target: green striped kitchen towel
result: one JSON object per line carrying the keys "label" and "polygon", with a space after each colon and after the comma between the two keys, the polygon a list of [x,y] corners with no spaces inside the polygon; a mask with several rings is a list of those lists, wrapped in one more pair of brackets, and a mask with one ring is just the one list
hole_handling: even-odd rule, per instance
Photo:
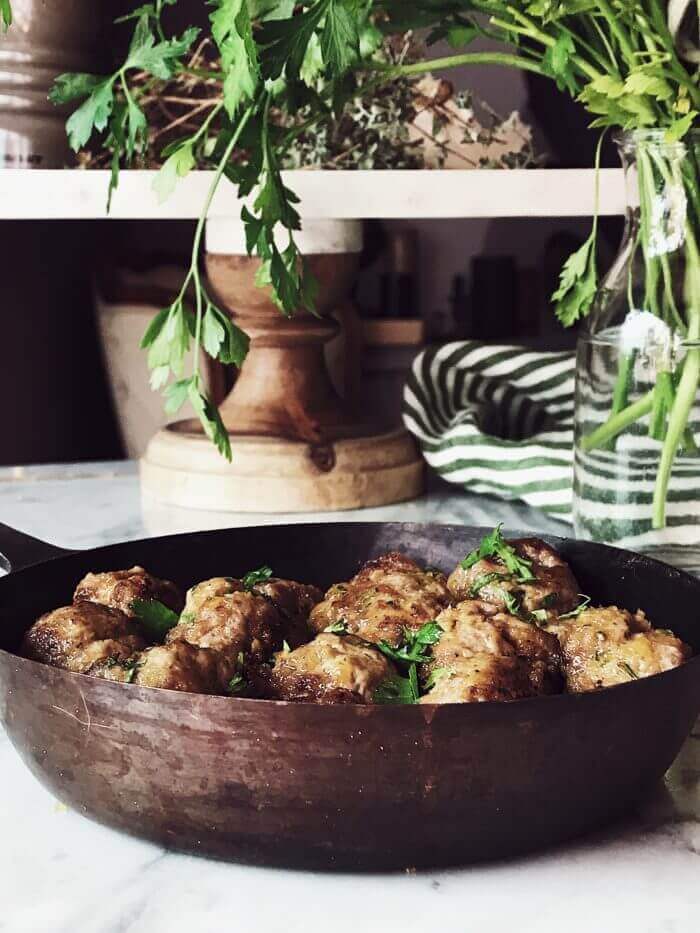
{"label": "green striped kitchen towel", "polygon": [[507,500],[521,500],[561,520],[571,522],[575,353],[571,352],[543,352],[510,345],[485,344],[475,341],[460,341],[425,350],[415,360],[403,394],[403,418],[406,428],[414,435],[428,464],[446,480],[475,493],[494,495]]}

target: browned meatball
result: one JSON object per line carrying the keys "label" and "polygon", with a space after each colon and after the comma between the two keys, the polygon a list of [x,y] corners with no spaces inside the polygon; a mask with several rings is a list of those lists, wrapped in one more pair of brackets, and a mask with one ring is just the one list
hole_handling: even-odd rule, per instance
{"label": "browned meatball", "polygon": [[107,680],[192,693],[217,694],[225,692],[225,675],[228,671],[223,668],[219,654],[209,649],[195,647],[185,642],[176,642],[168,645],[151,647],[128,659],[122,660],[111,658],[94,665],[87,673]]}
{"label": "browned meatball", "polygon": [[290,652],[281,651],[274,655],[274,664],[266,679],[266,695],[279,699],[325,704],[334,703],[372,703],[374,690],[389,677],[396,675],[396,670],[391,662],[379,651],[358,638],[325,633],[318,636],[311,642]]}
{"label": "browned meatball", "polygon": [[42,616],[24,636],[23,652],[27,657],[58,667],[77,672],[85,672],[92,664],[110,657],[127,658],[146,646],[138,626],[133,623],[120,611],[93,602],[81,602],[57,609]]}
{"label": "browned meatball", "polygon": [[488,653],[482,653],[456,658],[440,669],[435,677],[435,683],[418,702],[424,704],[465,703],[514,700],[535,696],[540,693],[531,677],[531,664],[524,658],[513,656],[501,656]]}
{"label": "browned meatball", "polygon": [[529,676],[537,693],[559,693],[563,686],[561,652],[557,638],[535,624],[500,611],[497,606],[478,600],[467,600],[445,610],[435,620],[445,632],[433,647],[432,660],[429,670],[444,668],[451,669],[455,660],[476,655],[489,654],[501,657],[523,657],[529,666]]}
{"label": "browned meatball", "polygon": [[323,601],[312,610],[309,621],[314,631],[321,632],[330,626],[337,626],[370,642],[386,641],[395,647],[400,643],[404,629],[417,630],[425,623],[434,619],[451,601],[444,575],[438,571],[425,571],[409,558],[397,553],[390,553],[366,564],[352,580],[332,586],[327,592]]}
{"label": "browned meatball", "polygon": [[183,615],[187,618],[193,618],[205,602],[212,597],[224,596],[237,592],[243,592],[241,581],[230,577],[217,577],[202,581],[191,588],[187,591]]}
{"label": "browned meatball", "polygon": [[183,601],[180,591],[172,582],[154,577],[139,565],[126,570],[98,573],[88,573],[78,584],[74,594],[74,602],[84,600],[118,609],[128,616],[133,616],[132,606],[133,600],[157,600],[179,614],[182,609]]}
{"label": "browned meatball", "polygon": [[622,683],[668,670],[680,665],[692,655],[692,649],[669,631],[653,629],[643,613],[639,611],[633,615],[627,611],[612,607],[584,609],[576,618],[555,621],[547,627],[558,636],[563,653],[568,692],[583,692]]}
{"label": "browned meatball", "polygon": [[323,594],[317,587],[288,580],[271,578],[254,586],[252,591],[257,595],[263,596],[272,602],[284,619],[285,639],[292,648],[307,642],[313,633],[309,625],[309,616],[312,610],[323,598]]}
{"label": "browned meatball", "polygon": [[477,598],[494,604],[503,609],[517,605],[526,613],[539,613],[542,622],[570,611],[580,603],[579,586],[569,567],[555,550],[536,537],[509,541],[517,555],[528,563],[534,580],[525,582],[510,572],[498,558],[483,558],[466,569],[459,564],[448,579],[448,587],[457,600]]}

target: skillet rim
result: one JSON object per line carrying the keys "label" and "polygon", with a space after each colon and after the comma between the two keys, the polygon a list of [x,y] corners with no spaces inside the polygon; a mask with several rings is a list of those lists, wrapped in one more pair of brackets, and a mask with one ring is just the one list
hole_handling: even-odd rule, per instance
{"label": "skillet rim", "polygon": [[[194,694],[189,692],[95,679],[86,674],[73,672],[24,657],[1,647],[0,655],[28,665],[51,669],[58,676],[72,678],[85,678],[100,687],[146,691],[145,697],[152,698],[152,691],[156,690],[180,697],[185,703],[193,697],[199,697],[198,702],[234,702],[252,710],[261,703],[267,708],[309,707],[315,709],[355,709],[363,712],[352,714],[363,716],[378,715],[377,710],[405,710],[451,708],[491,709],[515,706],[522,709],[523,705],[555,700],[580,701],[584,698],[601,696],[612,690],[635,688],[661,677],[686,676],[683,671],[692,664],[700,665],[700,650],[679,667],[627,682],[580,693],[565,693],[542,695],[511,700],[489,700],[476,703],[368,704],[331,704],[303,703],[283,700],[230,697],[213,694]],[[403,529],[435,527],[457,531],[491,531],[488,526],[433,522],[342,521],[338,522],[292,522],[234,526],[183,532],[119,541],[93,548],[66,549],[61,553],[11,572],[0,578],[0,592],[5,578],[18,576],[75,556],[95,554],[117,547],[178,540],[199,536],[254,529],[304,528],[310,530],[331,525],[341,528],[356,526],[398,526]],[[602,543],[521,529],[506,529],[509,537],[526,538],[538,537],[547,542],[553,541],[582,546],[588,549],[631,556],[641,563],[653,565],[666,574],[686,579],[700,591],[700,578],[648,555]]]}

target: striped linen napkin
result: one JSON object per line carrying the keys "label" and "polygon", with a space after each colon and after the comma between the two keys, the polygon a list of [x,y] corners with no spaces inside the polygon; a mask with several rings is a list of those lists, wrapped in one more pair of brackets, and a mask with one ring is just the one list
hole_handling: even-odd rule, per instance
{"label": "striped linen napkin", "polygon": [[414,435],[428,464],[446,480],[474,493],[492,495],[507,500],[521,500],[564,522],[571,522],[573,455],[573,424],[575,356],[574,352],[541,352],[516,346],[485,344],[475,341],[459,341],[423,351],[415,360],[403,396],[403,418],[406,428]]}

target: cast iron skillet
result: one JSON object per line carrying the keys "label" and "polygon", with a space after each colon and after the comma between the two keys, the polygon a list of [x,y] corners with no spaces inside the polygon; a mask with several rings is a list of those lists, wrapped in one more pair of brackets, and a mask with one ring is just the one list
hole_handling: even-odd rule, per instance
{"label": "cast iron skillet", "polygon": [[[237,575],[268,562],[278,575],[325,585],[351,577],[360,562],[394,548],[447,571],[483,537],[483,529],[452,526],[364,523],[255,527],[170,536],[69,553],[0,526],[0,547],[14,571],[0,581],[0,676],[0,710],[11,740],[35,776],[62,801],[97,821],[175,849],[230,859],[283,866],[370,869],[452,864],[525,852],[600,826],[635,804],[665,774],[700,711],[700,657],[671,672],[585,695],[565,695],[501,703],[435,706],[320,706],[202,696],[110,683],[44,666],[12,654],[37,613],[68,603],[74,584],[86,572],[123,568],[137,563],[184,586],[214,575]],[[697,650],[700,646],[700,581],[652,560],[608,547],[548,537],[573,567],[583,590],[602,603],[645,609],[658,627],[671,627]]]}

